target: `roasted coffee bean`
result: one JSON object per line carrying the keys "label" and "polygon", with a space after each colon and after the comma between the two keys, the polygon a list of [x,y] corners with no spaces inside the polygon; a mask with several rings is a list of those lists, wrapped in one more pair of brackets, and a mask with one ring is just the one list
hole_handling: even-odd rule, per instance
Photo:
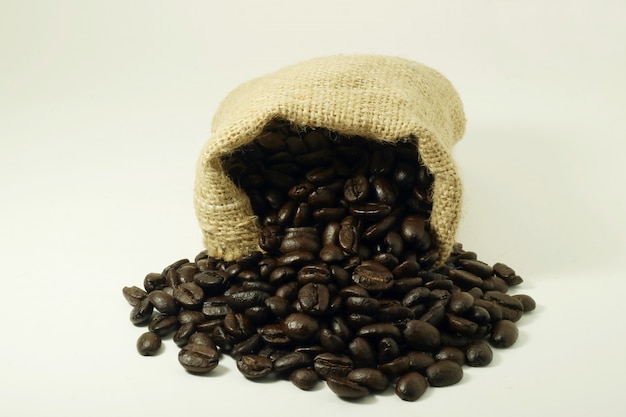
{"label": "roasted coffee bean", "polygon": [[180,306],[176,300],[172,296],[161,290],[156,290],[151,292],[148,296],[148,298],[152,304],[155,309],[162,313],[170,315],[177,315],[180,309]]}
{"label": "roasted coffee bean", "polygon": [[233,310],[240,311],[253,306],[260,306],[264,305],[264,301],[269,297],[269,294],[263,291],[255,290],[250,290],[248,291],[244,291],[236,292],[226,297],[226,302]]}
{"label": "roasted coffee bean", "polygon": [[403,239],[408,243],[412,245],[419,250],[427,250],[431,245],[431,240],[430,235],[426,229],[426,225],[423,217],[412,215],[406,217],[403,221],[400,230]]}
{"label": "roasted coffee bean", "polygon": [[516,294],[518,295],[513,295],[512,297],[518,300],[522,304],[524,313],[531,311],[532,311],[536,308],[536,304],[535,300],[531,297],[527,295],[523,294]]}
{"label": "roasted coffee bean", "polygon": [[504,348],[512,346],[517,340],[519,333],[517,326],[514,322],[509,320],[503,319],[496,322],[492,330],[490,340],[491,344],[495,347]]}
{"label": "roasted coffee bean", "polygon": [[486,300],[481,298],[474,298],[474,307],[481,307],[485,309],[488,313],[490,317],[490,321],[493,323],[497,322],[503,318],[502,308],[495,302]]}
{"label": "roasted coffee bean", "polygon": [[478,306],[473,305],[466,313],[465,317],[470,320],[474,322],[480,326],[489,324],[491,322],[491,318],[489,312],[485,308]]}
{"label": "roasted coffee bean", "polygon": [[468,311],[473,305],[474,301],[474,297],[470,294],[466,292],[459,292],[452,295],[450,300],[448,304],[448,308],[452,313],[461,315]]}
{"label": "roasted coffee bean", "polygon": [[174,293],[173,297],[183,307],[192,309],[201,306],[204,299],[204,293],[201,287],[197,284],[193,282],[187,282],[181,284],[174,289]]}
{"label": "roasted coffee bean", "polygon": [[263,344],[261,335],[257,333],[235,344],[234,345],[229,353],[233,358],[237,360],[245,355],[252,354],[258,351]]}
{"label": "roasted coffee bean", "polygon": [[180,325],[173,337],[173,341],[178,347],[182,347],[188,343],[190,338],[192,334],[196,332],[196,327],[194,323],[189,322],[184,324]]}
{"label": "roasted coffee bean", "polygon": [[464,347],[466,360],[465,363],[470,366],[479,367],[485,366],[491,363],[493,359],[493,353],[489,345],[485,342],[481,340],[471,342]]}
{"label": "roasted coffee bean", "polygon": [[337,173],[334,166],[320,166],[322,167],[315,168],[305,173],[305,178],[315,185],[324,185],[334,181],[336,178]]}
{"label": "roasted coffee bean", "polygon": [[369,181],[364,175],[358,175],[349,179],[345,182],[344,191],[344,198],[350,203],[356,203],[364,201],[368,198],[369,194]]}
{"label": "roasted coffee bean", "polygon": [[323,263],[318,264],[306,265],[299,270],[297,274],[297,280],[300,285],[305,285],[309,283],[328,284],[331,279],[331,272],[329,268]]}
{"label": "roasted coffee bean", "polygon": [[407,322],[403,332],[404,338],[409,345],[414,349],[426,352],[433,352],[441,345],[441,335],[439,329],[426,321],[418,320],[411,320]]}
{"label": "roasted coffee bean", "polygon": [[319,333],[319,338],[321,347],[327,352],[336,353],[343,351],[345,349],[346,345],[342,339],[338,336],[333,333],[330,329],[322,329]]}
{"label": "roasted coffee bean", "polygon": [[352,205],[349,210],[351,215],[358,219],[373,220],[375,221],[383,218],[391,213],[391,206],[383,203],[367,203],[362,205]]}
{"label": "roasted coffee bean", "polygon": [[447,316],[447,320],[448,328],[456,334],[460,335],[469,336],[475,335],[478,329],[478,325],[470,320],[449,313],[445,316]]}
{"label": "roasted coffee bean", "polygon": [[450,346],[444,346],[436,353],[434,357],[437,361],[448,360],[455,362],[462,366],[465,364],[465,352],[459,348]]}
{"label": "roasted coffee bean", "polygon": [[397,341],[390,337],[384,337],[378,341],[378,363],[384,363],[389,362],[401,355],[400,354],[401,350],[399,345]]}
{"label": "roasted coffee bean", "polygon": [[162,344],[160,336],[154,332],[150,331],[142,334],[138,339],[136,345],[138,352],[143,356],[152,356],[156,354],[159,350]]}
{"label": "roasted coffee bean", "polygon": [[215,300],[209,299],[203,303],[202,309],[202,313],[208,318],[213,319],[224,318],[228,313],[232,311],[231,307],[227,304],[225,299]]}
{"label": "roasted coffee bean", "polygon": [[351,223],[342,223],[339,230],[338,235],[338,244],[341,249],[347,253],[353,255],[357,253],[359,246],[359,235],[358,231],[357,226]]}
{"label": "roasted coffee bean", "polygon": [[440,387],[452,385],[460,381],[463,376],[463,369],[459,364],[450,360],[442,360],[434,363],[427,368],[425,372],[429,385],[436,387]]}
{"label": "roasted coffee bean", "polygon": [[400,161],[396,166],[393,175],[393,179],[395,183],[399,188],[404,189],[408,189],[412,187],[417,176],[414,166],[408,163]]}
{"label": "roasted coffee bean", "polygon": [[482,287],[483,283],[483,279],[476,275],[470,272],[462,270],[454,269],[449,270],[449,277],[454,283],[462,288]]}
{"label": "roasted coffee bean", "polygon": [[289,376],[289,380],[297,387],[303,390],[309,390],[313,389],[320,379],[318,374],[313,369],[307,368],[300,368],[292,371]]}
{"label": "roasted coffee bean", "polygon": [[419,319],[431,325],[436,328],[442,325],[446,318],[446,304],[444,299],[444,302],[437,302],[430,307]]}
{"label": "roasted coffee bean", "polygon": [[170,316],[166,314],[160,314],[152,318],[148,326],[148,329],[162,337],[167,335],[176,331],[179,326],[178,320],[176,316]]}
{"label": "roasted coffee bean", "polygon": [[520,300],[513,297],[507,294],[502,293],[497,291],[488,291],[484,294],[484,298],[489,301],[492,301],[499,305],[502,311],[502,318],[513,321],[518,321],[522,316],[524,309],[523,305]]}
{"label": "roasted coffee bean", "polygon": [[376,323],[363,326],[357,331],[357,336],[366,338],[371,339],[379,339],[385,337],[390,337],[396,340],[402,340],[402,334],[400,330],[394,325],[390,323]]}
{"label": "roasted coffee bean", "polygon": [[420,286],[412,289],[407,293],[402,300],[402,304],[407,307],[412,307],[416,305],[421,304],[429,300],[430,296],[430,291],[428,288]]}
{"label": "roasted coffee bean", "polygon": [[315,254],[311,252],[303,251],[295,251],[284,254],[277,259],[277,266],[291,266],[296,267],[316,261],[315,260]]}
{"label": "roasted coffee bean", "polygon": [[207,333],[200,332],[196,332],[189,336],[188,344],[202,345],[207,346],[213,349],[213,350],[217,350],[217,346],[211,336]]}
{"label": "roasted coffee bean", "polygon": [[259,355],[255,355],[243,355],[237,362],[237,368],[247,379],[255,379],[262,378],[268,375],[272,372],[273,365],[271,359]]}
{"label": "roasted coffee bean", "polygon": [[270,344],[279,345],[287,344],[291,342],[291,339],[286,335],[284,325],[281,323],[277,324],[268,324],[258,329],[259,334],[260,334],[264,341]]}
{"label": "roasted coffee bean", "polygon": [[429,366],[435,362],[435,359],[429,354],[424,352],[414,351],[409,351],[406,355],[409,359],[409,370],[422,372]]}
{"label": "roasted coffee bean", "polygon": [[130,319],[132,323],[136,325],[140,325],[146,323],[150,320],[153,310],[153,306],[149,300],[149,298],[143,298],[139,303],[135,305],[131,311],[130,315]]}
{"label": "roasted coffee bean", "polygon": [[397,190],[392,182],[387,178],[383,176],[374,176],[371,180],[371,184],[373,188],[376,200],[382,203],[387,205],[391,205],[395,203],[398,196]]}
{"label": "roasted coffee bean", "polygon": [[504,293],[508,292],[508,285],[503,279],[496,276],[492,276],[492,277],[484,279],[481,287],[485,292],[490,291],[496,291]]}
{"label": "roasted coffee bean", "polygon": [[194,344],[188,344],[180,350],[178,357],[179,363],[188,371],[192,373],[205,373],[211,371],[218,365],[219,359],[219,355],[218,351],[211,347],[206,345]]}
{"label": "roasted coffee bean", "polygon": [[367,388],[349,380],[346,378],[339,377],[329,376],[326,380],[328,386],[338,397],[353,399],[365,397],[369,394],[369,390]]}
{"label": "roasted coffee bean", "polygon": [[401,356],[394,359],[389,362],[378,365],[378,369],[385,374],[388,378],[392,380],[409,371],[411,367],[411,359],[407,356]]}
{"label": "roasted coffee bean", "polygon": [[348,345],[348,351],[351,357],[354,362],[355,367],[372,367],[376,365],[376,354],[374,349],[372,345],[365,339],[361,337],[355,337]]}
{"label": "roasted coffee bean", "polygon": [[320,242],[317,237],[308,235],[300,235],[302,236],[285,237],[282,242],[280,248],[281,253],[286,254],[291,252],[300,251],[304,251],[316,253],[320,252],[321,246]]}
{"label": "roasted coffee bean", "polygon": [[428,382],[424,376],[416,372],[410,372],[401,376],[396,383],[395,388],[395,392],[397,396],[406,401],[415,401],[423,395],[428,386]]}
{"label": "roasted coffee bean", "polygon": [[130,287],[123,287],[123,294],[125,298],[131,306],[135,306],[148,296],[147,292],[140,288],[135,286]]}
{"label": "roasted coffee bean", "polygon": [[515,271],[504,263],[495,263],[493,266],[493,271],[495,275],[501,278],[507,278],[515,275]]}
{"label": "roasted coffee bean", "polygon": [[304,312],[308,314],[317,315],[323,314],[328,308],[330,301],[330,295],[327,287],[324,284],[308,283],[301,288],[298,293],[298,303],[302,310]]}
{"label": "roasted coffee bean", "polygon": [[209,293],[213,292],[214,293],[219,291],[227,283],[228,277],[226,273],[222,271],[212,270],[206,270],[199,273],[194,276],[193,281],[202,288]]}
{"label": "roasted coffee bean", "polygon": [[357,284],[369,291],[382,291],[387,290],[393,286],[394,279],[391,271],[378,262],[369,260],[367,261],[363,261],[360,265],[356,267],[352,275],[352,280]]}
{"label": "roasted coffee bean", "polygon": [[267,225],[262,228],[259,239],[259,246],[263,249],[270,252],[276,251],[280,247],[281,241],[280,233],[281,229],[279,226],[273,225]]}
{"label": "roasted coffee bean", "polygon": [[291,303],[287,300],[281,297],[276,296],[272,296],[265,299],[264,303],[270,310],[274,316],[279,317],[284,317],[291,313]]}
{"label": "roasted coffee bean", "polygon": [[380,370],[373,368],[355,368],[345,377],[352,382],[365,387],[372,391],[384,391],[389,385],[389,381],[385,375]]}
{"label": "roasted coffee bean", "polygon": [[288,191],[288,195],[291,199],[296,201],[303,202],[307,200],[311,192],[315,190],[315,185],[309,182],[303,182],[305,183],[298,184],[293,187]]}
{"label": "roasted coffee bean", "polygon": [[290,339],[298,341],[306,341],[315,338],[319,329],[319,322],[307,314],[299,313],[292,313],[284,319],[284,332]]}
{"label": "roasted coffee bean", "polygon": [[377,299],[371,297],[361,296],[348,296],[345,302],[345,306],[348,312],[369,314],[373,314],[377,313],[380,308],[380,304]]}
{"label": "roasted coffee bean", "polygon": [[232,337],[234,341],[240,341],[246,338],[251,336],[255,331],[255,327],[246,315],[242,313],[229,312],[224,318],[224,322],[223,327],[226,332]]}
{"label": "roasted coffee bean", "polygon": [[477,260],[467,259],[459,259],[458,263],[461,267],[463,269],[480,277],[485,279],[493,276],[494,272],[493,267],[483,262]]}
{"label": "roasted coffee bean", "polygon": [[163,289],[166,285],[166,279],[163,274],[155,273],[150,273],[146,275],[143,283],[145,290],[149,293],[155,290]]}
{"label": "roasted coffee bean", "polygon": [[330,377],[344,377],[348,375],[350,371],[354,368],[353,361],[347,355],[339,355],[331,353],[321,353],[314,358],[314,369],[322,378],[327,379]]}
{"label": "roasted coffee bean", "polygon": [[179,313],[177,317],[180,324],[183,325],[189,323],[196,325],[202,322],[206,319],[205,315],[200,311],[188,310],[184,310]]}
{"label": "roasted coffee bean", "polygon": [[312,361],[310,356],[302,352],[291,352],[286,354],[275,360],[273,365],[276,372],[281,373],[288,373],[296,369],[304,367],[311,365]]}

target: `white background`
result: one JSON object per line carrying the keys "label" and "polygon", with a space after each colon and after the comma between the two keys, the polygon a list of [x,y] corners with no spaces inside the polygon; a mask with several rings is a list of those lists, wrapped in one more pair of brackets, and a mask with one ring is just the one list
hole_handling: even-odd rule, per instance
{"label": "white background", "polygon": [[[227,415],[317,416],[351,412],[363,416],[400,415],[567,416],[624,415],[626,277],[623,266],[625,219],[626,4],[622,1],[477,0],[473,1],[151,1],[49,1],[4,0],[0,1],[0,234],[2,335],[0,345],[0,416]],[[128,322],[129,307],[120,292],[124,285],[141,285],[145,274],[202,250],[192,202],[194,168],[200,149],[210,134],[211,118],[223,97],[240,83],[298,61],[326,54],[373,53],[402,56],[436,68],[452,81],[464,101],[468,122],[465,136],[454,151],[465,185],[463,217],[458,239],[487,262],[505,261],[526,279],[518,291],[533,295],[539,307],[520,321],[520,339],[513,348],[495,351],[495,360],[488,368],[468,369],[458,386],[430,390],[416,403],[403,402],[391,392],[359,402],[343,402],[322,385],[314,392],[300,391],[287,382],[253,383],[245,380],[226,357],[215,372],[204,377],[187,374],[176,361],[177,347],[168,339],[160,356],[145,358],[135,353],[135,339],[144,331]]]}

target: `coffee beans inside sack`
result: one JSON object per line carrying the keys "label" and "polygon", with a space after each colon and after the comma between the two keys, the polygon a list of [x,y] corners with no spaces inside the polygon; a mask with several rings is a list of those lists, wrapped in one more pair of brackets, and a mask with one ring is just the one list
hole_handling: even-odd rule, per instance
{"label": "coffee beans inside sack", "polygon": [[463,133],[464,119],[456,92],[441,75],[419,64],[391,57],[356,56],[324,58],[305,62],[243,85],[224,101],[214,120],[212,137],[200,157],[196,187],[196,207],[206,246],[193,260],[183,259],[145,277],[142,287],[125,287],[122,292],[132,307],[131,322],[148,328],[137,340],[137,349],[143,356],[158,354],[163,336],[170,335],[180,348],[178,361],[191,374],[211,372],[227,354],[246,379],[282,378],[307,391],[324,382],[340,398],[358,398],[391,389],[403,400],[416,401],[429,386],[447,386],[462,380],[464,366],[481,367],[492,362],[493,348],[511,347],[519,336],[516,322],[536,305],[528,295],[509,295],[508,289],[523,282],[514,270],[502,263],[489,265],[454,241],[460,206],[460,184],[449,150]]}

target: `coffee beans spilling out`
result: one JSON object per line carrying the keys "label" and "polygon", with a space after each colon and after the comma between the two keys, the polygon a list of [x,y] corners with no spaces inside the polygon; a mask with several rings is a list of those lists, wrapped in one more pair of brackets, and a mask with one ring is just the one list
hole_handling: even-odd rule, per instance
{"label": "coffee beans spilling out", "polygon": [[268,127],[256,140],[223,160],[224,171],[248,194],[261,228],[260,249],[228,262],[199,253],[192,262],[185,258],[146,276],[142,287],[124,287],[123,294],[132,307],[130,318],[135,325],[148,325],[148,331],[140,336],[136,347],[143,356],[158,354],[162,336],[173,335],[173,341],[180,347],[179,362],[189,373],[205,373],[217,367],[222,354],[232,355],[243,377],[253,380],[274,376],[288,380],[300,389],[310,390],[322,380],[341,398],[360,398],[392,387],[402,400],[416,401],[429,386],[442,387],[461,381],[464,366],[487,366],[493,359],[492,347],[510,347],[518,338],[517,321],[536,304],[528,295],[507,295],[508,288],[523,282],[513,269],[501,263],[489,265],[476,259],[477,255],[457,244],[446,262],[440,262],[435,239],[429,228],[432,176],[421,163],[414,143],[409,140],[392,145],[356,137],[347,137],[322,129],[297,129],[279,122]]}

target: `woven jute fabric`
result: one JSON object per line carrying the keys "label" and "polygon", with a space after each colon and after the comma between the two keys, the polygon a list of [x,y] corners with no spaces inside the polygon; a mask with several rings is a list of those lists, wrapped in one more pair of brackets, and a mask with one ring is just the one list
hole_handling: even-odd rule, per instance
{"label": "woven jute fabric", "polygon": [[242,84],[227,95],[214,115],[211,134],[199,157],[194,192],[195,209],[203,234],[204,244],[210,255],[229,261],[258,249],[259,224],[246,194],[234,184],[222,169],[222,158],[254,140],[273,119],[282,119],[303,127],[322,127],[346,135],[353,135],[388,142],[409,138],[416,140],[422,162],[433,174],[433,207],[430,222],[442,260],[447,258],[451,251],[459,221],[462,192],[461,182],[451,154],[452,147],[464,134],[465,118],[461,101],[455,89],[444,76],[423,64],[396,57],[372,55],[341,55],[313,59],[283,68],[275,72]]}

